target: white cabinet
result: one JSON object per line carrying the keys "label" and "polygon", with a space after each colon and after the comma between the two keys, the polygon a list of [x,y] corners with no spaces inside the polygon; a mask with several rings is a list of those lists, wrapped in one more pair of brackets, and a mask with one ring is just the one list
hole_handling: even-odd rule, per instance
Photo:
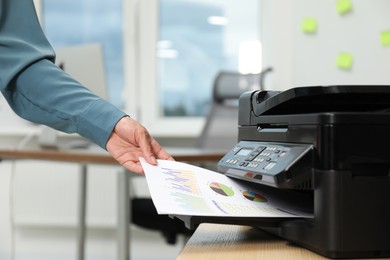
{"label": "white cabinet", "polygon": [[[79,197],[79,181],[80,165],[76,163],[68,163],[44,161],[34,161],[24,160],[15,162],[13,173],[13,195],[14,217],[16,226],[50,226],[71,227],[77,225],[77,214]],[[116,173],[122,169],[118,166],[96,165],[89,165],[88,169],[87,192],[87,225],[99,227],[114,227],[116,222]]]}

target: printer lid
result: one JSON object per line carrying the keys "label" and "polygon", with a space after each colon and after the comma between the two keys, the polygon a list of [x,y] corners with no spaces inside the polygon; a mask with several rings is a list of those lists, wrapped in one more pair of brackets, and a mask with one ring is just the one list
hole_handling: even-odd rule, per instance
{"label": "printer lid", "polygon": [[259,91],[252,94],[252,111],[256,116],[265,115],[280,115],[329,112],[368,112],[373,111],[377,112],[383,110],[390,113],[390,85],[334,85],[332,86],[322,86],[300,87],[293,88],[282,92],[270,91]]}

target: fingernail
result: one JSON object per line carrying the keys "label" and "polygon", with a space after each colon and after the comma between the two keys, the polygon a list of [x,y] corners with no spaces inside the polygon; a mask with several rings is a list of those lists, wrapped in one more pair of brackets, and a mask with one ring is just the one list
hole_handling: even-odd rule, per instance
{"label": "fingernail", "polygon": [[153,164],[157,164],[157,161],[155,157],[153,156],[150,157],[150,158]]}

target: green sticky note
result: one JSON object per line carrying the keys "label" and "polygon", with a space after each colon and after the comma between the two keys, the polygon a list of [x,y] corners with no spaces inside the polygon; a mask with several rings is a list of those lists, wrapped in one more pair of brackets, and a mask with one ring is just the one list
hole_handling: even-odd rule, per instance
{"label": "green sticky note", "polygon": [[317,19],[315,18],[304,18],[303,23],[302,21],[301,27],[302,31],[306,33],[313,33],[317,31]]}
{"label": "green sticky note", "polygon": [[338,55],[337,62],[337,67],[341,69],[345,69],[347,70],[351,68],[352,67],[353,59],[352,55],[348,53],[341,53]]}
{"label": "green sticky note", "polygon": [[381,32],[381,42],[382,46],[390,46],[390,30],[386,30],[386,31]]}
{"label": "green sticky note", "polygon": [[352,7],[352,5],[351,0],[338,0],[336,4],[336,7],[339,14],[344,14],[350,11],[351,11]]}

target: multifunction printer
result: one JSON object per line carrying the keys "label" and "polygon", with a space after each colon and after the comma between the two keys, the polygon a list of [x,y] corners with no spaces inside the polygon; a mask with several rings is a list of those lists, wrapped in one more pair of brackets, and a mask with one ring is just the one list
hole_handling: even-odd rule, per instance
{"label": "multifunction printer", "polygon": [[359,85],[296,87],[282,92],[272,91],[253,91],[242,94],[239,100],[238,138],[237,143],[218,163],[219,172],[228,176],[259,185],[263,185],[282,193],[294,192],[302,194],[310,202],[314,218],[246,218],[198,216],[180,217],[190,229],[204,222],[252,225],[330,258],[345,258],[390,257],[390,86]]}

